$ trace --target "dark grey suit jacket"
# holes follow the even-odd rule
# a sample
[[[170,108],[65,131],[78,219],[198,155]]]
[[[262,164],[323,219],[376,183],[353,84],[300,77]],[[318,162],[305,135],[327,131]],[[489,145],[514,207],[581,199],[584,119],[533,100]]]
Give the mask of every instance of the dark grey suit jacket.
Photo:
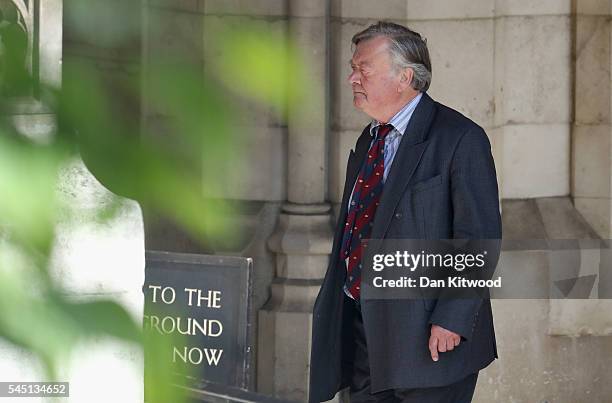
[[[404,134],[387,178],[372,230],[371,239],[501,239],[501,230],[497,180],[489,141],[483,129],[460,113],[432,100],[427,94],[423,94]],[[391,300],[362,299],[362,313],[370,364],[372,392],[395,388],[418,388],[448,385],[487,366],[497,355],[490,301],[485,299]],[[338,257],[348,199],[370,144],[369,126],[365,128],[349,158],[342,202],[329,266],[314,307],[310,375],[310,402],[330,400],[337,391],[346,386],[348,372],[342,363],[350,362],[352,335],[343,290],[346,272]],[[462,336],[462,343],[452,351],[441,353],[439,362],[432,361],[428,347],[431,323],[439,325]]]

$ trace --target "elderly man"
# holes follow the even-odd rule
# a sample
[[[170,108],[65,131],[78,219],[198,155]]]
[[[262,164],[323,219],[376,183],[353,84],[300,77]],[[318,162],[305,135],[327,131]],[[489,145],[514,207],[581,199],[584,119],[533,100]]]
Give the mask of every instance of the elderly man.
[[[482,128],[459,113],[431,99],[426,92],[431,82],[431,66],[426,41],[418,34],[398,24],[379,22],[352,37],[354,53],[350,63],[352,72],[348,78],[352,86],[354,106],[363,111],[373,119],[362,133],[349,157],[343,197],[329,266],[314,308],[310,379],[310,402],[330,400],[338,390],[349,387],[351,402],[435,402],[464,403],[472,400],[479,370],[491,363],[497,356],[490,301],[486,299],[439,299],[435,300],[361,299],[362,239],[500,239],[501,231],[496,175],[488,139]]]

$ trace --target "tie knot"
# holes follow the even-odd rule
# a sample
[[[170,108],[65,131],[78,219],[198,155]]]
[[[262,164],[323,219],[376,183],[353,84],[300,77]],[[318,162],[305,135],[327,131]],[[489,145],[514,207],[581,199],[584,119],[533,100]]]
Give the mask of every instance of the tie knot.
[[[379,140],[383,140],[391,131],[393,128],[394,127],[390,124],[385,124],[378,127],[377,135],[377,139]]]

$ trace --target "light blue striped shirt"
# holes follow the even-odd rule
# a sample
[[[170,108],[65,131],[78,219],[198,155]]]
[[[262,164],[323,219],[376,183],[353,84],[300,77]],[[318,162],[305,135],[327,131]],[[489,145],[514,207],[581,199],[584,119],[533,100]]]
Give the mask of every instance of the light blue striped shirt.
[[[385,137],[384,156],[384,165],[383,182],[386,181],[389,172],[396,153],[403,135],[416,108],[422,96],[421,92],[392,117],[388,123],[392,125],[394,129]],[[372,138],[370,149],[374,143],[378,129],[383,123],[376,120],[372,120],[370,128],[370,133]],[[347,211],[350,210],[355,184],[353,184],[353,189],[348,202]]]
[[[386,181],[388,174],[398,148],[403,135],[414,112],[422,96],[422,93],[420,93],[408,103],[398,112],[392,117],[388,123],[392,125],[394,129],[386,136],[384,150],[384,167],[383,182]],[[383,123],[373,120],[369,131],[374,139],[378,131],[378,129]],[[372,146],[373,140],[370,146]]]
[[[393,127],[390,133],[385,137],[384,156],[384,165],[383,182],[386,180],[403,135],[416,108],[423,94],[421,92],[409,102],[388,121]],[[376,120],[372,120],[370,128],[370,133],[372,138],[370,149],[374,143],[379,127],[384,124]],[[354,189],[354,183],[353,187],[347,208],[347,212],[351,207]],[[345,293],[348,297],[353,298],[345,284],[343,288]],[[345,262],[348,267],[348,257]]]

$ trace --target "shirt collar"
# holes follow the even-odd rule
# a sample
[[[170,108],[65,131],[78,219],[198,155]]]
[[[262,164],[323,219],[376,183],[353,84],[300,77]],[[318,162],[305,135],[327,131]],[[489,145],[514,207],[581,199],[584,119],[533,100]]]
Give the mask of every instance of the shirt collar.
[[[403,135],[407,127],[413,113],[422,97],[422,92],[420,92],[389,120],[388,124],[390,124],[394,127],[394,131],[398,132],[400,136]],[[370,129],[370,133],[373,138],[376,133],[376,129],[384,123],[382,123],[374,119],[371,123]]]

